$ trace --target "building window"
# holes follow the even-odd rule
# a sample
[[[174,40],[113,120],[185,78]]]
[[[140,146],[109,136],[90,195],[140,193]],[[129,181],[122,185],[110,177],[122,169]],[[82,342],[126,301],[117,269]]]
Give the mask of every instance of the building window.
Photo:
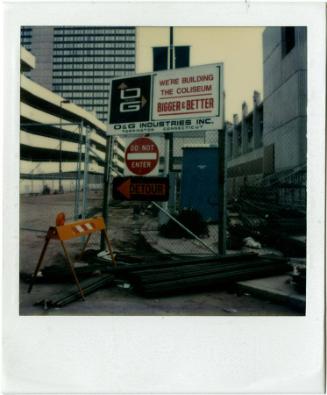
[[[283,27],[282,30],[282,57],[284,57],[294,48],[295,44],[295,27]]]

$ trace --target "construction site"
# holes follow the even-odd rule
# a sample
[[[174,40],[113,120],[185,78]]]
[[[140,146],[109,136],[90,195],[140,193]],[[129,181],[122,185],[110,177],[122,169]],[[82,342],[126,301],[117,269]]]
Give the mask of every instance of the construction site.
[[[75,92],[83,86],[77,84],[71,97],[65,78],[71,78],[71,61],[61,49],[75,42],[81,31],[70,27],[47,28],[47,36],[54,39],[54,62],[53,75],[55,92],[35,82],[35,59],[31,53],[33,40],[39,29],[27,27],[22,30],[22,40],[29,49],[21,48],[20,234],[20,315],[306,315],[306,86],[301,82],[306,76],[306,28],[267,28],[262,31],[262,42],[265,95],[263,99],[257,90],[253,91],[252,111],[243,101],[240,120],[236,114],[230,123],[225,118],[224,62],[189,67],[189,47],[174,47],[174,28],[169,29],[171,43],[167,50],[167,68],[155,62],[161,59],[153,49],[154,72],[138,75],[132,68],[123,75],[110,75],[107,100],[97,98],[89,103],[90,94]],[[126,49],[126,68],[133,53],[135,28],[105,30],[98,28],[91,33],[110,48],[112,40]],[[291,83],[296,106],[279,106]],[[270,72],[272,62],[279,62],[284,77]],[[75,71],[90,59],[76,58]],[[105,117],[106,104],[110,108],[107,121]],[[206,99],[197,99],[196,95],[207,95]],[[61,97],[58,88],[67,89]],[[105,98],[99,90],[93,94]]]
[[[100,253],[100,238],[97,234],[93,235],[83,258],[75,262],[75,269],[85,294],[91,285],[90,292],[82,301],[65,262],[65,257],[58,241],[53,241],[47,251],[44,266],[36,280],[32,292],[28,294],[28,285],[39,257],[45,234],[44,230],[49,223],[53,222],[59,206],[67,211],[67,215],[73,214],[74,203],[73,194],[52,195],[21,198],[21,209],[20,258],[21,264],[20,313],[24,315],[54,314],[65,315],[75,314],[80,315],[258,315],[294,315],[303,314],[305,310],[305,296],[294,288],[292,274],[294,269],[286,266],[286,259],[279,258],[273,266],[268,267],[269,259],[257,259],[255,249],[248,248],[241,253],[235,250],[236,256],[230,260],[229,269],[233,268],[232,281],[221,284],[218,263],[225,267],[229,259],[218,259],[202,250],[200,256],[183,254],[183,259],[173,243],[154,235],[153,216],[148,212],[138,211],[123,203],[111,209],[110,228],[109,234],[117,262],[117,267],[113,266],[112,262],[96,256]],[[266,272],[275,276],[255,281],[235,281],[234,277],[240,279],[248,277],[241,272],[235,273],[235,269],[254,267],[258,272],[258,266],[267,265]],[[183,279],[184,286],[187,279],[198,278],[199,273],[192,274],[194,270],[200,272],[206,281],[198,287],[196,282],[179,290],[177,286],[179,278]],[[76,239],[68,243],[70,256],[74,259],[80,253],[82,246],[80,239]],[[179,239],[180,249],[184,250],[199,249],[198,243],[191,239]],[[168,281],[168,288],[159,289],[153,291],[150,286],[159,283],[141,276],[157,276],[156,281]],[[303,267],[304,259],[295,258],[291,261],[294,265]],[[91,203],[102,203],[97,193]],[[206,273],[211,271],[214,273],[211,284]],[[281,257],[275,251],[267,250],[268,254],[274,252],[274,257]],[[35,231],[30,231],[31,225]]]

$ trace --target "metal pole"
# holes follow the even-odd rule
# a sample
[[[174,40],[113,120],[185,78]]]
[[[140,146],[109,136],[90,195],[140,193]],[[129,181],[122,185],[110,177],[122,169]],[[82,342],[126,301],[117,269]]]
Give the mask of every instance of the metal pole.
[[[83,189],[83,193],[82,212],[82,216],[83,220],[86,216],[87,206],[88,185],[88,176],[89,156],[89,129],[87,126],[86,131],[84,148],[85,146],[84,161],[84,168]]]
[[[60,128],[59,136],[60,140],[59,145],[59,193],[61,193],[63,192],[62,181],[62,104],[70,103],[70,101],[68,100],[61,100],[60,103],[60,116],[59,120]]]
[[[107,230],[109,226],[109,206],[110,184],[110,171],[112,167],[112,162],[113,144],[114,136],[106,136],[106,148],[104,168],[103,204],[102,212],[105,224]],[[110,84],[109,94],[107,124],[109,128],[110,121],[109,117],[111,104],[110,98],[111,94],[112,85]],[[105,250],[105,245],[106,241],[101,231],[101,237],[100,246],[101,250]]]
[[[219,211],[218,215],[219,219],[219,226],[218,245],[219,255],[226,255],[226,243],[227,221],[226,187],[227,177],[226,150],[226,133],[225,116],[224,118],[225,110],[225,93],[223,96],[224,99],[223,104],[223,130],[218,131],[219,135],[219,179],[218,183],[219,189]]]
[[[173,167],[173,134],[172,132],[170,133],[165,133],[164,136],[164,140],[165,144],[164,149],[164,172],[165,176],[168,176],[170,171],[172,171]],[[167,65],[170,70],[174,69],[174,50],[173,41],[174,43],[173,27],[169,27],[169,64]],[[163,207],[165,211],[168,211],[168,202],[164,202]]]
[[[61,181],[62,173],[62,123],[62,101],[60,101],[60,120],[59,118],[60,124],[60,131],[59,140],[60,138],[59,145],[59,193],[61,193],[62,189],[62,179]]]
[[[170,54],[169,69],[173,69],[175,68],[174,61],[174,50],[173,46],[174,38],[174,34],[173,27],[170,27],[170,44],[169,48]]]
[[[113,144],[113,138],[112,136],[110,137],[106,137],[106,150],[105,157],[104,180],[103,203],[103,216],[106,228],[107,229],[108,229],[109,221],[109,203],[110,181],[110,175],[112,155],[111,155]],[[101,250],[105,250],[105,238],[103,234],[101,232],[101,247],[100,245]]]
[[[84,124],[83,120],[82,120],[79,127],[79,137],[78,154],[77,175],[77,177],[75,185],[75,199],[74,216],[74,220],[78,219],[79,215],[80,192],[80,186],[81,170],[82,150],[83,134],[84,128]]]
[[[174,37],[174,28],[170,26],[170,44],[169,48],[170,54],[170,60],[169,69],[175,69],[175,64]],[[168,158],[168,170],[172,173],[174,165],[173,162],[173,132],[169,133],[168,134],[169,147]]]

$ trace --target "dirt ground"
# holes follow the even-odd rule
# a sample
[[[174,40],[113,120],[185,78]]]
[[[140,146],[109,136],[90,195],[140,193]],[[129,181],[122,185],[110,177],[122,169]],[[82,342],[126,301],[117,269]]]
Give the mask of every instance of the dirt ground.
[[[192,315],[196,316],[213,315],[298,315],[298,313],[285,306],[276,304],[266,300],[258,299],[248,294],[239,296],[237,294],[219,290],[207,292],[153,299],[147,299],[134,294],[132,290],[115,287],[105,288],[87,296],[85,301],[78,301],[59,309],[44,310],[41,306],[34,306],[35,302],[45,299],[63,290],[71,288],[70,284],[36,284],[30,294],[27,293],[28,284],[21,278],[20,285],[20,315],[142,315]],[[22,277],[32,273],[36,265],[44,240],[45,232],[55,221],[56,214],[61,211],[65,212],[66,217],[72,217],[74,209],[74,195],[70,193],[59,195],[22,196],[20,203],[20,271]],[[151,248],[140,241],[140,229],[148,217],[142,214],[135,217],[131,205],[124,204],[110,209],[110,217],[109,236],[112,240],[114,251],[126,254],[142,256],[153,256],[155,260],[155,253]],[[48,266],[62,262],[62,253],[59,243],[51,240],[43,265]],[[82,244],[81,238],[67,243],[68,250],[72,258],[79,252]],[[101,207],[101,195],[94,193],[89,198],[89,207]],[[89,247],[99,249],[99,238],[93,235]]]

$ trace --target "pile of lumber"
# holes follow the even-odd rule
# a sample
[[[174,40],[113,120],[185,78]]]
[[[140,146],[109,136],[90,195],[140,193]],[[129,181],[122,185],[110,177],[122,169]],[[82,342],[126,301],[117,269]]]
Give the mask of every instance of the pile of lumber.
[[[254,255],[241,258],[231,256],[221,259],[219,261],[190,263],[172,267],[133,270],[128,274],[128,279],[135,290],[144,296],[149,297],[166,296],[180,293],[193,292],[212,289],[220,290],[239,281],[282,274],[290,271],[290,267],[286,258],[271,256],[259,256]]]

